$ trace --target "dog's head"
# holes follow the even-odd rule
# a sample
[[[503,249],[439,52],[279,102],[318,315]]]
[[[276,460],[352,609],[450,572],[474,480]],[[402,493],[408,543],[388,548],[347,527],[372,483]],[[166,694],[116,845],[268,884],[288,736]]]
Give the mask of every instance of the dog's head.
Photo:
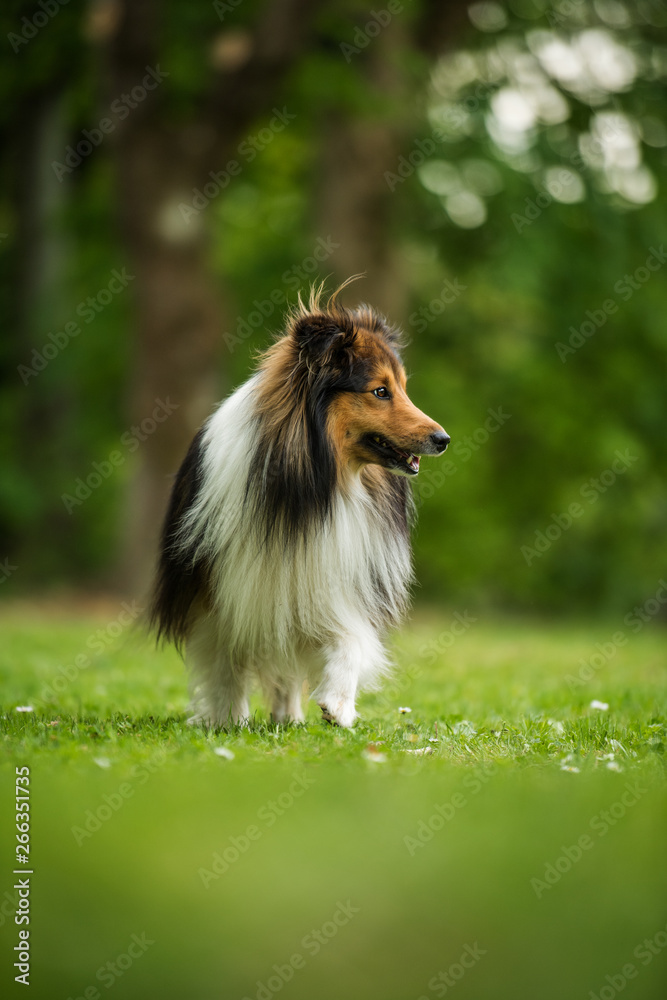
[[[419,455],[442,455],[451,440],[443,428],[414,405],[407,394],[405,369],[400,359],[400,334],[371,309],[365,306],[353,311],[339,307],[334,298],[322,309],[304,309],[293,319],[288,336],[307,384],[312,406],[319,410],[319,420],[325,419],[329,438],[341,463],[357,469],[370,464],[379,465],[395,473],[413,476],[419,472]]]

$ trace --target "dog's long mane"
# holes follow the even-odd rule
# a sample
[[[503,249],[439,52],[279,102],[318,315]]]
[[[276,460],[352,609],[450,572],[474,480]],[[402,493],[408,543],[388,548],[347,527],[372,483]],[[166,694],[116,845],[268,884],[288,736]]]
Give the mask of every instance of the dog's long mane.
[[[278,530],[284,541],[309,532],[313,524],[321,526],[331,514],[332,503],[341,481],[341,466],[327,426],[328,408],[337,393],[360,391],[366,383],[372,359],[357,350],[357,330],[362,327],[379,335],[395,353],[401,344],[400,334],[367,305],[352,311],[338,304],[338,295],[347,282],[322,304],[323,287],[313,288],[307,305],[299,298],[297,307],[289,312],[286,333],[260,357],[260,379],[255,403],[260,422],[259,434],[246,488],[246,496],[254,502],[269,539]],[[403,531],[407,526],[404,515],[407,493],[407,482],[388,473],[381,476],[389,500],[388,509],[396,514]],[[315,337],[328,339],[327,354],[313,363],[308,351],[309,343]],[[372,493],[377,494],[377,475],[371,474],[364,477]]]
[[[253,649],[269,635],[279,648],[287,649],[295,634],[324,635],[355,615],[355,606],[379,626],[396,622],[404,610],[411,573],[408,533],[412,502],[408,481],[378,466],[368,466],[354,481],[344,473],[328,424],[329,407],[338,394],[359,391],[367,382],[372,359],[358,347],[357,329],[371,330],[394,355],[402,348],[400,334],[367,305],[351,311],[338,303],[339,290],[324,303],[321,286],[289,313],[285,332],[260,356],[258,371],[220,406],[195,438],[176,479],[163,532],[158,576],[150,618],[160,637],[180,643],[186,638],[193,608],[215,610],[230,647]]]

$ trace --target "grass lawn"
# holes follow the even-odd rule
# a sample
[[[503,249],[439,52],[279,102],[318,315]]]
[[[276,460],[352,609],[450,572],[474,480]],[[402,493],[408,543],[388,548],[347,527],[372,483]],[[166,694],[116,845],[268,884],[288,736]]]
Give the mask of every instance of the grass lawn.
[[[251,730],[216,732],[186,726],[187,695],[183,666],[173,650],[156,652],[140,632],[124,626],[120,607],[80,614],[8,604],[0,614],[3,760],[0,781],[2,995],[41,998],[193,998],[420,1000],[439,997],[559,1000],[662,997],[667,975],[667,936],[664,760],[666,683],[664,628],[650,622],[635,634],[621,623],[545,624],[458,619],[446,611],[422,611],[393,641],[399,672],[381,693],[361,697],[359,722],[352,732],[324,727],[314,706],[304,726],[273,726],[259,702]],[[14,984],[15,896],[14,768],[30,767],[31,837],[30,988]]]

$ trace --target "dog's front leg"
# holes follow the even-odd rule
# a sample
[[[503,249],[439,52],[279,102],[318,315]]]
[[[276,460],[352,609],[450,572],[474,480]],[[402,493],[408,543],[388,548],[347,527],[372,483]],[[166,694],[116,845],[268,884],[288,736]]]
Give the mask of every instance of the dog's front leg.
[[[357,715],[355,707],[355,701],[360,679],[372,675],[386,663],[381,644],[375,631],[367,624],[361,623],[354,634],[348,633],[338,638],[324,648],[325,665],[322,679],[312,696],[320,705],[324,720],[347,729],[353,725]]]

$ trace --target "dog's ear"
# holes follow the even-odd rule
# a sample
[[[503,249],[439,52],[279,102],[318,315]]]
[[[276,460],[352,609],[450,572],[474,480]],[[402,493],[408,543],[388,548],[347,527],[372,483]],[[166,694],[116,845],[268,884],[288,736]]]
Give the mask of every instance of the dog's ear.
[[[292,336],[301,356],[321,364],[336,360],[336,358],[344,355],[354,341],[354,325],[346,316],[336,317],[322,313],[313,313],[299,318],[292,329]]]

